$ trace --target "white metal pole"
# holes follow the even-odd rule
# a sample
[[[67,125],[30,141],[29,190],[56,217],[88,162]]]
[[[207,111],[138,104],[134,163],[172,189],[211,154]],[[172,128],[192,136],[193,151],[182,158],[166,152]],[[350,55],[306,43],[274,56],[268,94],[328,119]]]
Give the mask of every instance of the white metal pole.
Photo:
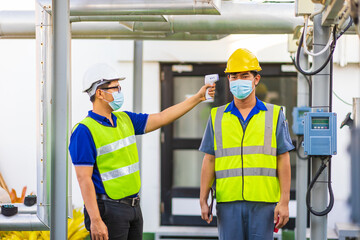
[[[296,219],[296,223],[295,240],[301,240],[306,239],[306,227],[307,219],[306,200],[306,196],[308,176],[308,160],[301,159],[297,155],[296,160]],[[309,84],[304,76],[300,73],[298,73],[297,90],[297,107],[309,106]],[[299,65],[304,69],[308,69],[308,56],[304,54],[303,48],[300,53],[301,55]],[[298,152],[303,155],[303,149],[299,143],[303,137],[297,136],[297,143],[299,147]]]
[[[133,68],[133,74],[134,78],[133,87],[133,106],[134,112],[138,113],[142,112],[142,101],[143,71],[143,41],[141,40],[135,40],[134,43],[134,47]],[[140,136],[136,137],[138,152],[140,163],[141,165],[142,155],[142,140]]]
[[[68,131],[69,123],[68,119],[69,113],[69,101],[70,87],[70,56],[69,52],[70,46],[70,32],[69,9],[69,0],[52,0],[53,39],[52,64],[52,123],[51,154],[52,158],[51,171],[51,213],[50,238],[56,240],[62,240],[67,239],[67,202],[68,186],[67,182],[68,178],[68,156],[67,152],[68,142]]]
[[[50,208],[51,202],[50,195],[51,191],[50,186],[51,168],[50,170],[51,162],[51,92],[51,69],[52,36],[51,15],[38,4],[36,7],[36,66],[37,106],[37,184],[37,215],[44,224],[50,228]]]
[[[329,112],[329,99],[330,77],[330,67],[329,63],[321,72],[313,76],[312,87],[312,106],[314,110],[321,109],[325,112]],[[327,182],[328,180],[327,167],[319,177],[311,192],[311,205],[314,210],[319,211],[325,210],[328,204],[328,197]],[[329,27],[324,27],[321,25],[322,15],[321,14],[314,16],[314,52],[318,52],[324,48],[330,36],[330,31]],[[327,215],[323,216],[316,216],[311,213],[311,221],[310,225],[311,231],[311,240],[327,240]],[[314,69],[318,69],[325,61],[329,55],[329,49],[323,54],[314,58],[313,62],[314,66]],[[313,157],[311,170],[312,174],[311,180],[322,164],[322,160],[318,157]],[[315,10],[319,10],[322,5],[320,4],[316,4]]]

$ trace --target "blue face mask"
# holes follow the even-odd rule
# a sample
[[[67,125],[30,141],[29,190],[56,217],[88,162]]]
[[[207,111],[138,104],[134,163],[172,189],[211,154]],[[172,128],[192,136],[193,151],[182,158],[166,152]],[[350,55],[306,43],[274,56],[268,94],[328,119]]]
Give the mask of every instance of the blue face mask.
[[[115,92],[111,93],[113,97],[114,100],[111,102],[108,101],[104,99],[104,101],[108,102],[108,103],[113,110],[115,111],[121,108],[124,102],[124,96],[122,92]],[[108,91],[107,93],[109,93]]]
[[[252,80],[245,80],[239,79],[241,80],[230,81],[230,90],[233,95],[238,99],[244,99],[248,97],[252,92],[253,91],[252,84]]]

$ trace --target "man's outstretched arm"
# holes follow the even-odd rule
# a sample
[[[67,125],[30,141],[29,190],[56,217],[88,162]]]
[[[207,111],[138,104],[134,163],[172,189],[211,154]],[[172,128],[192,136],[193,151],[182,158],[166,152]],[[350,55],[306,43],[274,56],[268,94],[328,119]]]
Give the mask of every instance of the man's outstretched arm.
[[[214,98],[215,90],[215,85],[205,84],[196,94],[182,102],[168,108],[159,113],[149,115],[147,123],[145,130],[146,133],[153,131],[174,121],[182,116],[196,106],[196,105],[205,100],[205,92],[209,87],[209,95]]]

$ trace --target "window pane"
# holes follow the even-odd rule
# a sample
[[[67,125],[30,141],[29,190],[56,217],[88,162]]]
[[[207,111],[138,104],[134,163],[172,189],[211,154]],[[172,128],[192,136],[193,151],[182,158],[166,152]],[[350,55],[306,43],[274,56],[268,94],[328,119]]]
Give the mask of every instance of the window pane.
[[[196,150],[174,150],[174,154],[173,177],[173,187],[200,187],[200,178],[203,155],[205,154]]]
[[[228,84],[225,76],[222,76],[216,84],[215,102],[203,102],[199,104],[193,109],[182,117],[174,122],[174,138],[202,138],[210,113],[211,108],[225,104],[227,101],[229,93]],[[183,76],[179,77],[174,77],[174,105],[183,101],[187,98],[197,93],[204,84],[204,76]]]
[[[210,115],[211,103],[205,103],[203,102],[198,105],[192,110],[179,119],[174,122],[174,138],[202,138],[203,134],[209,115]],[[174,77],[174,103],[176,104],[184,101],[187,97],[191,97],[192,95],[197,93],[204,83],[204,77],[194,76],[188,76],[184,77]]]
[[[292,115],[293,107],[297,106],[297,78],[292,76],[273,77],[263,76],[260,82],[256,88],[256,95],[259,99],[264,101],[282,106],[284,106],[285,110],[286,117],[288,121],[288,125],[290,133],[292,139],[295,139],[296,137],[292,132],[291,128],[293,120]],[[291,189],[295,189],[296,181],[296,152],[292,151],[294,152],[290,152],[291,168]]]

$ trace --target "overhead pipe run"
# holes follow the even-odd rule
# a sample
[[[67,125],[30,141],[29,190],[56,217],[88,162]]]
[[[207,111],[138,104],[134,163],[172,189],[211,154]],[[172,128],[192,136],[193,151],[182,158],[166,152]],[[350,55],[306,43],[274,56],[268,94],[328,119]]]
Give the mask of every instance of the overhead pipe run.
[[[276,34],[293,33],[296,27],[303,25],[303,19],[300,17],[295,17],[293,13],[294,7],[294,3],[242,3],[224,2],[222,5],[222,15],[218,16],[168,16],[168,22],[133,22],[131,29],[116,22],[76,22],[72,23],[72,38],[79,38],[83,39],[92,38],[142,39],[163,40],[212,40],[230,34]],[[0,12],[0,38],[35,38],[34,21],[34,14],[30,12]],[[12,21],[15,21],[15,25]]]
[[[220,10],[221,0],[144,0],[71,0],[70,5],[70,16],[84,16],[119,15],[188,15],[195,14],[216,15],[220,15]],[[51,4],[51,0],[38,0],[39,4],[50,13],[52,12]]]
[[[0,11],[0,38],[18,39],[25,38],[35,38],[35,11]]]
[[[121,22],[119,21],[136,22],[138,21],[143,22],[165,22],[167,21],[167,17],[160,15],[161,16],[155,15],[130,15],[132,16],[125,15],[127,16],[121,15],[123,16],[74,16],[70,17],[70,22],[92,22],[92,21],[96,22],[103,21],[107,22],[114,21]]]

